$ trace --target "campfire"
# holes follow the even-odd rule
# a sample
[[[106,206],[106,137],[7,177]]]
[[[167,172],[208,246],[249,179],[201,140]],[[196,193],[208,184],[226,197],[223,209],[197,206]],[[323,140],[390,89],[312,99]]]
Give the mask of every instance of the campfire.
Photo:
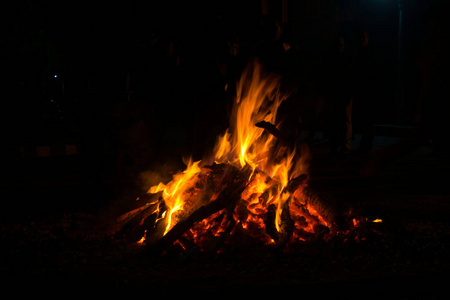
[[[266,73],[256,61],[246,68],[237,84],[236,94],[230,119],[230,127],[217,141],[212,154],[200,161],[185,160],[186,169],[174,175],[172,181],[152,186],[146,195],[140,198],[142,206],[119,217],[117,234],[143,245],[152,253],[160,254],[174,247],[182,251],[192,248],[220,252],[225,247],[245,237],[253,243],[284,249],[293,245],[319,240],[327,241],[335,237],[360,238],[356,232],[358,227],[368,220],[340,210],[331,196],[315,191],[308,186],[308,167],[310,156],[308,146],[290,140],[282,134],[277,116],[278,107],[290,96],[280,90],[280,77]]]

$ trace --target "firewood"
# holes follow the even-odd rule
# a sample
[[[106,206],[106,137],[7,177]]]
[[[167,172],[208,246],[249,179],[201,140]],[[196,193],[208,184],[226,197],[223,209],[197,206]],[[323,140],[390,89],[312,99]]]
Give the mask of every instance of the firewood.
[[[283,193],[288,192],[292,194],[298,189],[300,185],[305,184],[308,178],[307,174],[303,174],[299,176],[290,180],[289,181],[285,188],[283,189]]]
[[[294,228],[295,222],[291,219],[290,215],[289,204],[292,198],[292,194],[285,203],[284,203],[281,214],[281,222],[279,238],[277,242],[277,246],[282,249],[284,248],[289,241],[291,237],[294,230]]]
[[[146,236],[145,242],[148,243],[153,243],[161,239],[164,234],[167,224],[168,219],[162,216],[167,215],[166,210],[167,212],[167,208],[164,202],[162,202],[162,203],[157,216],[156,223],[153,225],[151,229],[146,229],[148,230]]]
[[[189,207],[189,209],[184,210],[179,214],[181,219],[188,216],[197,209],[203,205],[208,204],[213,194],[218,192],[216,191],[221,187],[217,187],[215,180],[218,175],[223,176],[224,169],[222,166],[220,169],[216,167],[211,168],[207,167],[202,167],[203,170],[207,169],[211,169],[211,173],[204,175],[204,179],[198,181],[196,185],[196,190],[197,190],[196,194],[189,198],[184,201],[188,204],[184,207]]]
[[[318,239],[323,239],[323,236],[329,234],[330,230],[328,227],[320,224],[316,224],[313,226],[313,230],[316,235]]]
[[[306,196],[306,204],[312,206],[325,221],[331,226],[335,225],[337,220],[337,206],[334,199],[331,195],[322,192],[318,192],[310,188],[306,188],[304,192]]]
[[[292,145],[291,144],[277,128],[272,124],[268,122],[264,121],[261,121],[257,123],[256,122],[255,126],[261,128],[265,129],[265,130],[278,139],[279,142],[283,145],[288,147]]]
[[[226,229],[224,233],[221,236],[221,242],[223,245],[223,243],[229,236],[236,225],[236,222],[233,217],[233,211],[229,210],[228,211],[226,218],[227,217],[228,224]]]
[[[268,203],[270,207],[270,202],[267,202],[271,199],[269,199],[269,195],[275,195],[278,191],[278,187],[275,185],[273,185],[273,186],[269,188],[263,193],[261,195],[259,198],[260,198],[260,202],[261,202],[263,206],[267,206]]]
[[[307,178],[307,174],[303,174],[290,180],[284,189],[283,188],[282,194],[286,193],[290,194],[288,198],[283,205],[281,215],[281,220],[279,236],[278,240],[276,241],[278,248],[283,249],[291,238],[294,228],[295,223],[292,219],[290,215],[290,210],[289,206],[291,201],[293,197],[293,193],[298,189],[300,185],[305,183]]]
[[[278,232],[275,225],[276,211],[276,206],[273,204],[269,205],[265,218],[266,233],[274,240],[276,244],[278,249],[283,249],[289,241],[292,235],[294,228],[295,222],[290,218],[289,203],[291,199],[290,196],[283,206],[281,214],[281,221],[280,232]]]
[[[275,225],[276,211],[276,205],[272,204],[270,204],[266,213],[264,222],[266,227],[266,233],[277,243],[279,239],[279,234],[277,230]]]
[[[266,232],[276,243],[279,248],[283,248],[289,241],[294,230],[294,226],[295,222],[291,219],[289,205],[294,193],[301,185],[306,183],[307,177],[306,173],[290,180],[285,188],[283,189],[282,194],[286,193],[290,193],[289,197],[283,205],[281,216],[281,221],[280,232],[277,231],[275,223],[276,215],[276,206],[273,204],[269,205],[266,215],[265,223],[266,227]]]
[[[232,176],[234,179],[220,194],[217,199],[199,208],[185,219],[179,222],[165,235],[159,240],[155,242],[150,240],[147,244],[146,243],[148,252],[156,255],[160,254],[167,249],[188,230],[194,226],[197,223],[217,212],[225,208],[229,211],[234,209],[237,202],[240,198],[240,195],[247,185],[248,183],[248,179],[252,172],[252,167],[246,164],[242,169]]]
[[[161,202],[163,200],[160,194],[158,197],[154,197],[154,195],[147,195],[149,196],[145,196],[147,201],[145,201],[146,203],[135,209],[123,214],[116,218],[116,222],[119,229],[121,228],[131,220],[142,213],[143,211],[150,210],[157,208],[157,204]],[[142,199],[143,196],[138,197]]]
[[[161,197],[157,201],[149,203],[141,207],[119,217],[118,220],[122,220],[122,224],[116,232],[115,235],[117,237],[125,237],[132,242],[137,241],[143,236],[145,231],[151,229],[154,225],[161,206],[163,202]]]
[[[115,230],[115,237],[123,237],[132,242],[140,240],[146,231],[146,242],[159,240],[164,234],[166,221],[162,215],[166,209],[165,203],[161,192],[155,194],[145,194],[139,196],[139,201],[144,202],[148,202],[140,207],[122,215],[117,218],[117,226]],[[206,177],[206,182],[201,186],[200,191],[192,200],[193,203],[199,203],[196,207],[191,208],[191,212],[203,204],[208,202],[215,190],[214,181],[215,176],[223,176],[224,171],[232,166],[217,164],[203,167],[203,169],[211,169],[211,174]]]

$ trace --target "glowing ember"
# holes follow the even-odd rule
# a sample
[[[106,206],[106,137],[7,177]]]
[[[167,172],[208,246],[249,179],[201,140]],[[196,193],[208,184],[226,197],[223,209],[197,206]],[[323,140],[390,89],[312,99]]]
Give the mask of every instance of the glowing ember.
[[[144,234],[141,239],[136,243],[140,244],[143,244],[145,241],[147,230],[146,231],[145,229]]]

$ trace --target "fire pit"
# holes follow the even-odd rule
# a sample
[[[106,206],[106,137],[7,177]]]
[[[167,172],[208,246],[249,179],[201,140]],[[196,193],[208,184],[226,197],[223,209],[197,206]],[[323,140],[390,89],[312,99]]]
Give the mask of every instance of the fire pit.
[[[146,246],[150,253],[159,254],[174,248],[184,252],[190,248],[198,248],[203,251],[222,251],[232,244],[234,248],[243,235],[253,243],[288,251],[294,245],[319,240],[328,241],[332,239],[361,239],[359,227],[372,223],[366,219],[339,208],[331,196],[315,191],[308,186],[308,167],[310,155],[307,145],[295,143],[283,136],[277,116],[278,107],[290,96],[280,90],[280,77],[265,72],[255,60],[244,71],[237,85],[237,92],[233,107],[229,129],[217,139],[213,154],[200,161],[186,160],[186,170],[174,175],[172,181],[152,186],[146,195],[141,198],[143,206],[119,217],[117,235]]]

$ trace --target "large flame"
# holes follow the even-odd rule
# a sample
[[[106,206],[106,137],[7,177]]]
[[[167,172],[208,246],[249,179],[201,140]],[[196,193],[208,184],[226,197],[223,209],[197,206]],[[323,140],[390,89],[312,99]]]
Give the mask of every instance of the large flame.
[[[277,111],[282,101],[286,99],[288,95],[281,93],[279,89],[280,83],[280,78],[274,75],[269,75],[264,72],[260,64],[254,63],[252,67],[247,68],[243,73],[240,80],[237,84],[237,93],[233,108],[230,127],[226,133],[218,140],[215,150],[215,160],[221,162],[238,162],[242,168],[245,164],[251,165],[254,169],[257,167],[270,173],[268,164],[269,152],[276,139],[272,135],[268,134],[263,135],[264,129],[255,126],[255,124],[261,121],[269,122],[275,125],[276,121]]]
[[[235,218],[242,223],[243,228],[252,227],[257,231],[265,227],[263,219],[269,205],[273,204],[277,206],[275,222],[276,229],[280,231],[280,218],[283,206],[291,194],[282,192],[291,179],[306,172],[306,158],[309,154],[306,148],[300,148],[302,155],[297,155],[296,151],[277,145],[277,138],[254,125],[262,121],[269,122],[278,128],[277,112],[282,102],[287,99],[288,95],[280,91],[280,77],[272,74],[267,74],[259,63],[253,62],[243,73],[240,80],[237,84],[237,92],[233,107],[229,129],[218,139],[214,149],[213,159],[209,158],[205,161],[215,161],[219,163],[227,163],[239,168],[249,165],[253,168],[254,174],[249,179],[249,184],[240,197],[249,213],[241,217],[237,211]],[[184,209],[187,202],[192,205],[186,198],[187,191],[195,185],[203,166],[201,161],[194,162],[188,161],[186,170],[174,176],[171,182],[151,187],[149,193],[163,192],[163,197],[167,207],[167,224],[165,234],[179,221],[175,216],[177,212]],[[268,242],[273,241],[267,234],[263,233]],[[204,226],[209,220],[204,221],[198,226]],[[262,194],[266,196],[265,200],[261,201]]]

